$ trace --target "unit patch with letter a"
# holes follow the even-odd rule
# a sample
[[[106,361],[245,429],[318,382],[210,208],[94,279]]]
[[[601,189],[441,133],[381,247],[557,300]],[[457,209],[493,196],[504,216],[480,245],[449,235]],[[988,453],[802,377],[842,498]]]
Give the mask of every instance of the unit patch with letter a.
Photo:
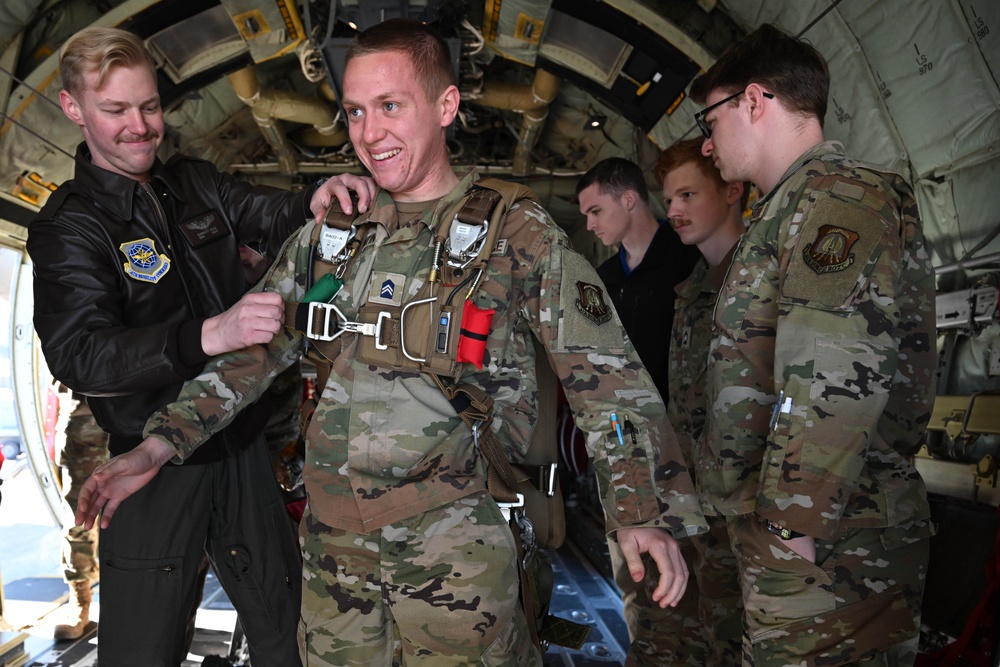
[[[818,230],[816,240],[812,243],[806,245],[803,251],[803,257],[806,264],[818,274],[843,271],[854,263],[854,254],[850,251],[860,237],[856,232],[834,225],[822,225]]]
[[[579,293],[579,299],[576,300],[575,304],[581,313],[596,324],[600,325],[610,320],[612,316],[611,310],[604,300],[603,290],[596,285],[578,281],[577,286]]]

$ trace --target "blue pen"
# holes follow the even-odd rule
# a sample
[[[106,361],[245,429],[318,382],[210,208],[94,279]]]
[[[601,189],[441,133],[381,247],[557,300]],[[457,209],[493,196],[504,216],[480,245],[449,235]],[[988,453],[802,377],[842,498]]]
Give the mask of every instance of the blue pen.
[[[621,427],[618,421],[616,413],[611,413],[610,417],[612,425],[617,435],[620,445],[623,446],[625,445],[622,432]]]

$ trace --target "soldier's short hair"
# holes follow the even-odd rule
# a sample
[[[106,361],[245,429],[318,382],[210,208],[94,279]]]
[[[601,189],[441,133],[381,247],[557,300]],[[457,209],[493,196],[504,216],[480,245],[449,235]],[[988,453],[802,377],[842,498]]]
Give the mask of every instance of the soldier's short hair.
[[[642,170],[633,162],[623,158],[614,157],[604,159],[592,167],[578,182],[576,188],[577,197],[585,188],[597,183],[599,191],[603,194],[608,194],[617,199],[627,191],[631,190],[636,192],[644,202],[648,202],[648,188]]]
[[[345,62],[349,63],[355,57],[393,51],[401,52],[407,55],[417,75],[429,101],[435,101],[448,86],[457,84],[448,47],[442,36],[431,26],[415,20],[398,18],[388,20],[370,27],[357,35],[354,41],[348,49]]]
[[[706,177],[714,181],[719,188],[725,187],[729,184],[724,180],[719,170],[710,157],[703,154],[702,149],[703,139],[699,137],[677,142],[660,153],[654,175],[661,184],[668,173],[686,164],[691,163],[695,164]],[[744,187],[741,199],[741,207],[745,208],[749,197],[751,183],[743,182]]]
[[[687,163],[695,163],[705,176],[713,180],[721,187],[726,185],[726,181],[722,177],[720,172],[710,157],[703,154],[702,149],[703,141],[701,137],[679,141],[664,150],[660,153],[655,171],[655,177],[661,183],[669,172]]]
[[[84,87],[84,79],[87,73],[97,72],[96,89],[103,87],[111,70],[117,67],[128,67],[145,64],[155,76],[155,63],[139,37],[133,33],[119,28],[94,26],[82,29],[70,37],[60,49],[59,68],[63,88],[76,98]]]
[[[733,94],[756,82],[775,95],[785,108],[790,111],[817,117],[822,127],[827,109],[830,76],[826,61],[814,47],[770,24],[763,24],[759,28],[731,46],[708,71],[693,82],[690,92],[695,101],[703,103],[711,92],[718,89],[727,94]]]

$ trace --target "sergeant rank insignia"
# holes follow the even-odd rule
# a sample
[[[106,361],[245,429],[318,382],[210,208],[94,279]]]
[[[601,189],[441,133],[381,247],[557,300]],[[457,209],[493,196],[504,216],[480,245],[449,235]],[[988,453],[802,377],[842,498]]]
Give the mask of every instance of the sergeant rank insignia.
[[[596,324],[600,325],[610,320],[612,316],[611,310],[604,300],[603,290],[598,286],[580,281],[577,284],[580,298],[576,300],[575,305],[582,314]]]
[[[167,256],[157,253],[154,241],[149,238],[143,238],[138,240],[127,242],[120,245],[120,250],[128,260],[123,266],[127,275],[136,280],[147,282],[156,283],[170,270],[170,261]]]
[[[816,241],[805,246],[803,252],[804,262],[818,274],[831,273],[845,270],[854,263],[854,254],[850,252],[855,243],[859,240],[860,236],[856,232],[834,225],[821,225],[818,230]]]

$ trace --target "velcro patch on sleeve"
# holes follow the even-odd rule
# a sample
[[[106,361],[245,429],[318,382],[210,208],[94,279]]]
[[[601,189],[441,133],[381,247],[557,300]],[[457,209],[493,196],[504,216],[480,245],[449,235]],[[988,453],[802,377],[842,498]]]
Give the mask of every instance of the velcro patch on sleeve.
[[[883,239],[888,224],[868,206],[824,196],[806,212],[796,245],[792,252],[782,287],[782,297],[818,307],[848,310],[859,288],[863,285],[883,247]]]
[[[621,350],[624,346],[624,333],[619,320],[616,316],[610,299],[602,282],[589,262],[578,253],[568,252],[562,255],[562,278],[560,288],[560,298],[561,320],[559,328],[559,341],[561,349],[578,348],[608,349]]]

